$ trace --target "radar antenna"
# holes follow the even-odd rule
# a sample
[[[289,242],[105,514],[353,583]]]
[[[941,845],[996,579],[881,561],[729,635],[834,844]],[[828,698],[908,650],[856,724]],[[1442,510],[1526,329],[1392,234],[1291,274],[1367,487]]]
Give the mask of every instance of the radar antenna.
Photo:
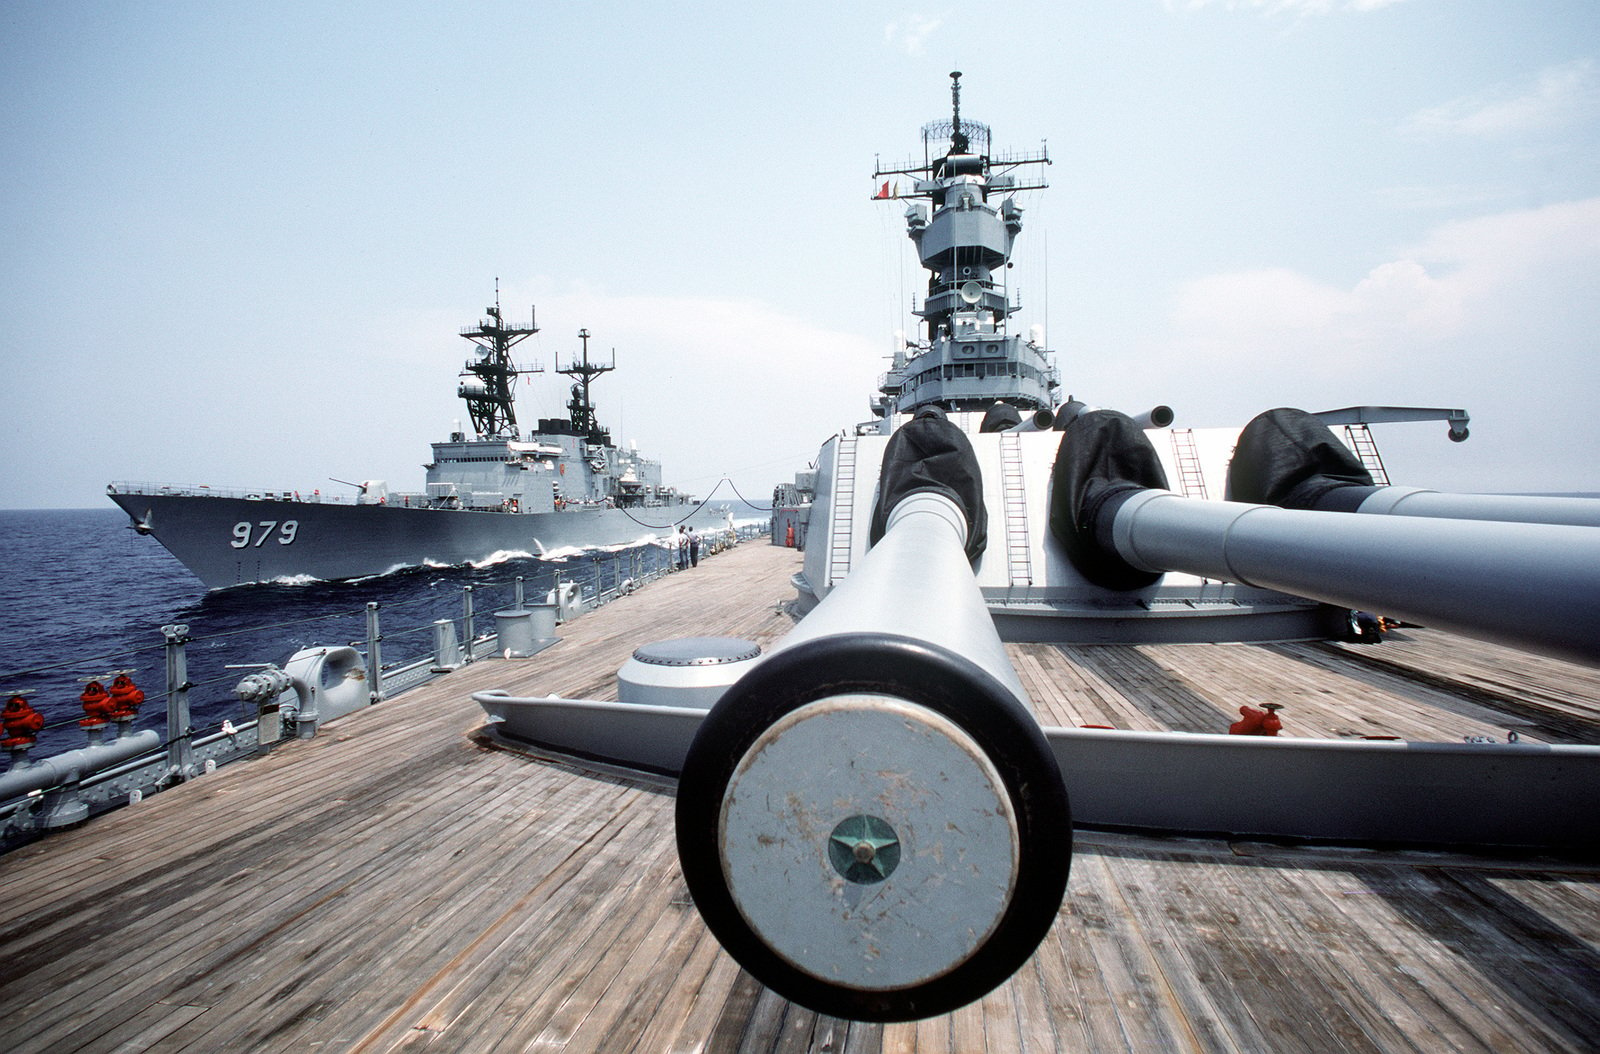
[[[951,153],[958,154],[966,154],[969,150],[969,139],[962,129],[960,114],[960,71],[952,71],[950,75],[952,82],[952,101],[953,111],[952,120]]]
[[[478,348],[478,359],[464,364],[457,393],[467,404],[475,433],[482,438],[516,439],[518,434],[513,401],[513,384],[518,375],[544,372],[541,364],[523,370],[515,366],[510,354],[510,348],[538,331],[533,322],[533,308],[527,325],[505,323],[501,310],[497,277],[495,304],[485,309],[487,317],[474,326],[464,327],[460,334]]]
[[[612,363],[604,364],[590,361],[588,353],[589,331],[584,327],[578,334],[582,342],[582,362],[571,361],[563,368],[557,360],[556,372],[578,379],[571,389],[571,398],[567,406],[574,431],[587,437],[591,443],[610,446],[609,432],[599,426],[594,406],[590,397],[590,384],[595,377],[615,369],[613,354]]]

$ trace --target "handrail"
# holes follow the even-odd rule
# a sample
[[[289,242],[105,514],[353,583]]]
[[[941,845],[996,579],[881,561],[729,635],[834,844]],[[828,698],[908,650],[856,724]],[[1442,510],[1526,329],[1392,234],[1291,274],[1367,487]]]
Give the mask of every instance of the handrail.
[[[433,650],[440,634],[421,644],[414,643],[441,621],[437,594],[314,616],[195,636],[185,624],[162,626],[164,643],[0,673],[0,683],[12,690],[47,683],[45,703],[36,695],[30,700],[58,716],[40,731],[56,732],[82,721],[83,711],[72,711],[63,697],[76,683],[58,676],[62,670],[99,673],[107,664],[124,665],[128,656],[163,649],[170,683],[159,689],[160,673],[151,671],[140,678],[146,697],[144,716],[89,730],[90,750],[70,745],[58,735],[43,737],[58,748],[36,760],[27,746],[14,749],[10,772],[22,772],[60,755],[91,760],[92,771],[71,770],[71,779],[0,804],[0,851],[38,831],[77,822],[89,815],[214,770],[216,766],[272,749],[273,736],[263,741],[258,718],[269,708],[275,715],[281,695],[263,702],[227,699],[245,675],[266,668],[265,656],[217,654],[217,645],[249,633],[349,620],[350,632],[335,631],[317,647],[351,645],[366,656],[368,682],[375,702],[447,673],[450,668]],[[461,587],[462,607],[449,621],[465,625],[457,661],[471,662],[499,655],[496,633],[473,634],[473,608],[481,625],[496,609],[515,606],[512,590],[539,600],[573,579],[575,569],[584,571],[575,607],[563,607],[563,614],[575,614],[616,598],[674,570],[676,549],[649,542],[623,549],[586,553],[583,565],[563,562],[542,565],[536,574],[473,582]],[[160,741],[156,749],[131,759],[125,756],[135,745],[132,736],[141,744]],[[415,611],[416,624],[394,623],[398,609]],[[191,709],[205,712],[204,720],[191,721]],[[158,715],[165,699],[165,730]],[[377,656],[378,640],[389,655]],[[751,530],[738,530],[737,537],[751,537]],[[18,786],[38,781],[13,779]]]

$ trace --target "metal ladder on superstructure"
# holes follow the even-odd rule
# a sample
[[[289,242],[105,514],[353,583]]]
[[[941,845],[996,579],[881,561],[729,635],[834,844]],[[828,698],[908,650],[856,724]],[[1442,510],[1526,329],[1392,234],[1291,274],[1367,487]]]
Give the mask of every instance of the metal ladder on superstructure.
[[[1202,468],[1191,429],[1187,428],[1181,429],[1175,428],[1170,430],[1175,458],[1178,469],[1178,480],[1180,491],[1184,496],[1202,499],[1208,497]]]
[[[1364,423],[1344,425],[1348,444],[1371,475],[1375,484],[1387,486],[1390,482],[1375,441],[1368,426]]]
[[[832,513],[833,521],[829,554],[828,583],[835,586],[849,573],[852,557],[857,437],[845,436],[840,438],[833,476],[834,492]]]
[[[1028,510],[1019,434],[1011,431],[1000,432],[1000,452],[1002,491],[1009,580],[1011,586],[1032,585],[1031,548],[1028,525]]]

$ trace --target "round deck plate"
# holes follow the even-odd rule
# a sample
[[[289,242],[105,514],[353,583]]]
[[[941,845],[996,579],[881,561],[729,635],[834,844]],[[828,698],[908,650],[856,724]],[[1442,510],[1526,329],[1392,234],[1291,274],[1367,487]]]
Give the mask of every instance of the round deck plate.
[[[713,666],[748,661],[759,656],[761,649],[755,642],[739,638],[723,637],[693,637],[657,641],[636,648],[631,658],[648,665],[663,666]]]
[[[764,731],[740,758],[723,798],[718,837],[723,875],[739,913],[765,944],[795,968],[826,982],[864,991],[890,991],[922,984],[958,968],[984,946],[1010,905],[1018,877],[1021,838],[1003,779],[976,742],[955,723],[926,707],[886,696],[861,694],[826,698],[794,709]],[[891,866],[841,871],[840,837],[857,854]]]

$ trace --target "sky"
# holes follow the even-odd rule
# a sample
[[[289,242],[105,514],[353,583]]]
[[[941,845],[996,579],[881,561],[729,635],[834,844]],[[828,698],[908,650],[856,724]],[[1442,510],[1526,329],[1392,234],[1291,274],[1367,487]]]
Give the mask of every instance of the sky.
[[[949,71],[963,71],[963,116],[991,125],[997,149],[1050,151],[1049,190],[1028,192],[1011,282],[1023,305],[1013,324],[1044,326],[1068,393],[1132,413],[1166,402],[1182,427],[1236,426],[1272,406],[1416,405],[1466,408],[1473,438],[1453,445],[1442,422],[1377,428],[1393,480],[1442,490],[1600,491],[1594,411],[1600,385],[1600,7],[1591,0],[1089,0],[971,5],[534,3],[138,3],[8,0],[0,4],[0,394],[0,508],[104,507],[111,480],[343,492],[331,477],[420,491],[429,446],[467,417],[454,385],[471,346],[458,336],[499,295],[510,320],[534,314],[541,331],[518,348],[523,364],[565,362],[586,327],[592,352],[617,363],[594,387],[602,423],[663,463],[666,480],[703,495],[725,477],[757,504],[814,457],[824,438],[861,420],[922,281],[897,202],[873,203],[873,168],[920,156],[920,126],[949,115]],[[566,380],[547,372],[520,387],[521,422],[563,414]]]

